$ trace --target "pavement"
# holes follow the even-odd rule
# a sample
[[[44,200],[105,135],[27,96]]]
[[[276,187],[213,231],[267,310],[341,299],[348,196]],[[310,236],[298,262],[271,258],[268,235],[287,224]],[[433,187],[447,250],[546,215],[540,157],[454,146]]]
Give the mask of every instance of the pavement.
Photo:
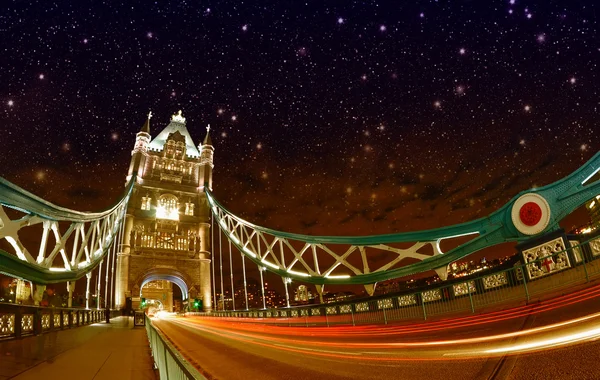
[[[16,340],[0,341],[0,380],[9,379],[63,380],[74,379],[80,380],[91,379],[99,380],[104,379],[142,379],[153,380],[158,378],[154,370],[146,330],[141,327],[133,328],[133,317],[118,317],[112,319],[110,324],[101,323],[65,330],[52,332]]]

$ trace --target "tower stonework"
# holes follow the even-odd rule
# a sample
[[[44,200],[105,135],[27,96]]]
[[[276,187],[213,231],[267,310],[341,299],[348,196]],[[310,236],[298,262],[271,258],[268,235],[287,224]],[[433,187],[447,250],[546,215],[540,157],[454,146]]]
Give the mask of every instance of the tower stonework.
[[[139,297],[143,286],[157,280],[167,280],[178,286],[182,291],[183,298],[201,298],[204,311],[212,310],[210,267],[212,251],[210,243],[210,209],[204,189],[205,185],[212,190],[213,148],[208,129],[206,137],[199,146],[195,146],[186,126],[186,121],[180,112],[171,117],[170,123],[152,140],[150,133],[150,113],[142,129],[137,133],[127,179],[135,178],[133,192],[128,205],[122,244],[117,257],[117,270],[115,302],[117,308],[125,308],[127,297]]]

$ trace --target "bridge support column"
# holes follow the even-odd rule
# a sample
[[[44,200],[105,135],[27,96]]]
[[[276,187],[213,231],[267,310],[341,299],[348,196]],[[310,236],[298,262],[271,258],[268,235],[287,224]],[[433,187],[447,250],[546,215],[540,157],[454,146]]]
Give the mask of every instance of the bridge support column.
[[[97,282],[97,290],[96,309],[99,310],[100,310],[101,287],[101,282],[102,270],[103,260],[100,262],[98,275]],[[108,271],[108,264],[106,270]]]
[[[448,266],[446,266],[444,267],[436,268],[435,271],[440,279],[443,281],[445,281],[447,280],[448,272]]]
[[[46,289],[46,285],[40,285],[36,284],[32,286],[32,297],[34,304],[34,305],[39,306],[41,301],[43,298],[43,294]]]
[[[69,308],[73,307],[72,306],[73,293],[75,288],[75,281],[71,282],[67,282],[68,297],[67,306]]]
[[[364,286],[366,291],[369,296],[373,296],[376,287],[376,283],[372,284],[365,284]]]
[[[323,295],[324,285],[315,285],[316,290],[319,296],[320,303],[322,304],[324,303],[323,299]]]
[[[266,302],[264,292],[264,283],[263,272],[266,268],[260,266],[257,268],[259,268],[261,283],[261,291],[262,297],[263,309],[266,309]]]
[[[286,307],[289,308],[290,306],[289,298],[288,283],[291,283],[291,278],[283,277],[282,278],[284,284],[286,296]]]
[[[200,264],[200,292],[202,299],[203,311],[208,312],[213,310],[212,300],[211,279],[211,272],[210,274],[212,255],[212,250],[210,236],[210,223],[199,223],[200,249],[199,257],[201,261]]]
[[[89,272],[86,275],[86,309],[89,309],[90,299],[90,286],[92,274],[93,273]]]
[[[116,301],[116,308],[121,309],[125,307],[126,297],[129,291],[129,264],[131,244],[131,233],[133,228],[134,218],[133,216],[128,214],[126,217],[122,239],[122,251],[117,254],[117,268],[116,289],[115,293]]]

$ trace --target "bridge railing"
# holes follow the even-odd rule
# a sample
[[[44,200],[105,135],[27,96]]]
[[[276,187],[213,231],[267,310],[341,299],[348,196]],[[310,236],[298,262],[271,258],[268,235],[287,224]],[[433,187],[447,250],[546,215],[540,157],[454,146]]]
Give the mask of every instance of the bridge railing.
[[[433,285],[410,292],[381,295],[374,297],[346,302],[330,303],[283,308],[241,311],[220,311],[209,313],[187,313],[191,315],[200,315],[208,317],[235,318],[264,318],[263,322],[276,324],[313,326],[350,325],[394,322],[394,321],[426,319],[447,315],[457,315],[496,310],[500,310],[509,305],[529,304],[540,299],[563,294],[565,289],[572,288],[600,278],[600,234],[579,242],[572,241],[573,247],[522,264],[477,276],[471,276]],[[597,289],[589,290],[585,296],[600,295],[600,285]]]
[[[100,322],[105,321],[105,310],[90,309],[68,308],[42,307],[0,303],[0,340],[20,338],[31,335],[37,335],[48,332],[68,329]],[[116,310],[111,310],[111,318],[120,315],[120,312]]]
[[[172,345],[160,330],[153,325],[151,319],[146,316],[145,324],[148,337],[155,366],[159,372],[160,379],[178,380],[181,379],[206,379],[203,375],[184,359],[180,352]]]

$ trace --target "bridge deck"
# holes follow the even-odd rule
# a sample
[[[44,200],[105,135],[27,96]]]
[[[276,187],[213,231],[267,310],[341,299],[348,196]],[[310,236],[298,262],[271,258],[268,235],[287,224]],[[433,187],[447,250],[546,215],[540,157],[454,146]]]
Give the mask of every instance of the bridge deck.
[[[0,380],[7,379],[106,379],[156,379],[145,328],[133,328],[133,318],[119,317],[111,319],[111,324],[100,323],[73,329],[49,333],[23,339],[0,342]]]

